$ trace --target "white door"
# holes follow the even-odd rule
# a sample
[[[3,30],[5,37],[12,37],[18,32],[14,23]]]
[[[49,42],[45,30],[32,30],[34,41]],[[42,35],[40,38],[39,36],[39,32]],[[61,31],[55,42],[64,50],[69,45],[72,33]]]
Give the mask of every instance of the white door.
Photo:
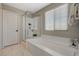
[[[18,35],[18,27],[17,25],[18,21],[17,23],[18,19],[18,15],[15,13],[11,11],[5,10],[3,10],[3,47],[10,45],[15,44],[19,42]]]

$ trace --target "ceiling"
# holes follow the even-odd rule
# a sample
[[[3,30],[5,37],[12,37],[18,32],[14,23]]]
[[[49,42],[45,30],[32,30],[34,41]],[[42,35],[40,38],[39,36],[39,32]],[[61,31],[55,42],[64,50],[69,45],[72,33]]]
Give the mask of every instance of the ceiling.
[[[51,3],[5,3],[6,5],[14,7],[24,11],[29,11],[33,13],[34,13],[41,9],[50,4]]]

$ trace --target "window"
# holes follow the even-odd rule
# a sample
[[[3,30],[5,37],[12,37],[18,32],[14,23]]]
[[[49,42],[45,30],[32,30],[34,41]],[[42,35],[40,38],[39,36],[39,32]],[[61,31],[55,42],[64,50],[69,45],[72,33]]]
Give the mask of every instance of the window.
[[[63,5],[55,9],[49,11],[45,13],[45,30],[67,30],[68,26],[67,24],[68,16],[68,4],[64,4],[66,5]]]
[[[48,30],[54,30],[54,11],[52,10],[48,12],[47,12],[45,16],[45,21],[46,19],[45,24],[45,29]]]

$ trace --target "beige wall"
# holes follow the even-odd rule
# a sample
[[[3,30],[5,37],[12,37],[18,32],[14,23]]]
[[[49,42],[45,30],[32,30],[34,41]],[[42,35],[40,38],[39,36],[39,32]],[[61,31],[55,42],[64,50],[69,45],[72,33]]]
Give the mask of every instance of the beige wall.
[[[44,13],[49,10],[53,9],[61,5],[64,5],[61,3],[55,3],[53,4],[54,3],[50,4],[51,5],[47,6],[44,8],[40,10],[34,14],[33,15],[35,16],[40,15],[41,16],[40,19],[41,17],[40,21],[39,26],[40,24],[40,31],[42,31],[38,33],[49,35],[54,35],[52,36],[56,35],[55,36],[68,37],[79,37],[79,25],[78,27],[79,24],[77,24],[77,27],[76,25],[72,26],[68,26],[68,30],[66,31],[47,31],[44,29],[45,25],[44,27],[45,23],[45,20]],[[73,4],[69,4],[69,9],[70,11],[70,6]],[[70,12],[69,10],[68,14]]]
[[[22,15],[26,12],[24,11],[23,11],[14,7],[9,6],[4,4],[2,4],[2,8],[8,10],[15,12],[21,15]]]
[[[2,34],[3,36],[2,31],[3,30],[2,27],[3,29],[2,24],[2,20],[3,22],[2,17],[2,8],[0,3],[0,49],[2,46]]]

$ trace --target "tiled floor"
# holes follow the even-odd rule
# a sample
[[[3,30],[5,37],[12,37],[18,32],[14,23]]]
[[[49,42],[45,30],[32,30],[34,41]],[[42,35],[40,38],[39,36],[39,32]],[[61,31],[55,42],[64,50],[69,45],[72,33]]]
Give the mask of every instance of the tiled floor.
[[[31,54],[28,49],[27,47],[26,49],[26,45],[23,41],[21,44],[13,45],[14,46],[9,46],[1,50],[0,51],[0,55],[3,56],[31,56]]]

